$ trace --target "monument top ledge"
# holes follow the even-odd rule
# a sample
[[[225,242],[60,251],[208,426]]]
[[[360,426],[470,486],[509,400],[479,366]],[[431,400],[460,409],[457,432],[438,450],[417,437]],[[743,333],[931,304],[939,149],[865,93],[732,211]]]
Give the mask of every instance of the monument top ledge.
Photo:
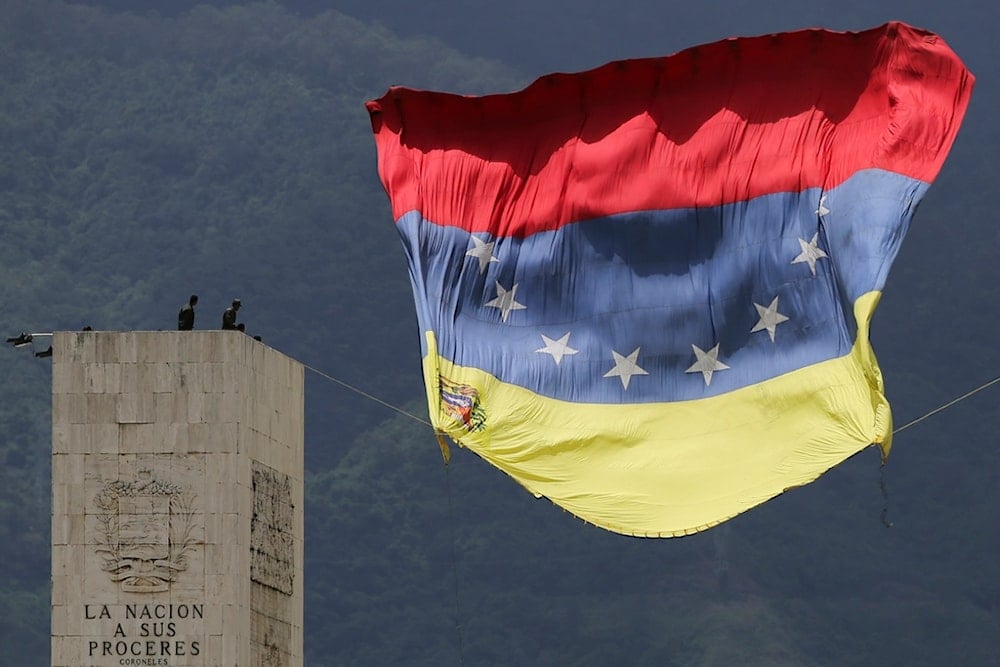
[[[58,331],[53,333],[53,363],[127,363],[180,362],[233,362],[243,365],[258,366],[268,360],[283,359],[301,367],[298,361],[240,331],[209,330],[181,331],[131,331]]]

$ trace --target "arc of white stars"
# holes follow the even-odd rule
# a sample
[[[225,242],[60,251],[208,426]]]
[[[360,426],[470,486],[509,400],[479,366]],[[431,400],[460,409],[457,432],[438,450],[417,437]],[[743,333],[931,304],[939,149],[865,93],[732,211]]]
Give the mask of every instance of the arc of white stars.
[[[570,347],[567,343],[572,332],[568,332],[558,340],[551,339],[543,334],[541,335],[545,346],[534,351],[538,353],[550,354],[556,365],[559,366],[563,356],[577,354],[578,350]]]
[[[816,275],[816,264],[817,260],[828,257],[827,253],[818,247],[818,232],[813,236],[811,241],[807,242],[801,238],[797,238],[802,252],[792,260],[792,264],[804,262],[808,264],[811,271],[814,276]]]
[[[526,309],[526,305],[516,302],[516,292],[519,285],[515,283],[510,290],[505,289],[497,280],[496,285],[497,297],[487,302],[484,306],[497,308],[501,311],[502,321],[506,322],[511,311],[516,310]]]
[[[731,368],[718,360],[719,348],[719,344],[707,352],[697,346],[692,344],[692,348],[696,358],[696,362],[684,372],[688,373],[701,372],[706,386],[710,385],[712,378],[714,372]]]
[[[827,194],[823,194],[820,198],[817,209],[815,212],[820,218],[832,212],[825,206],[825,202],[827,198]]]
[[[467,251],[466,256],[476,258],[479,264],[479,272],[482,274],[490,262],[500,262],[492,253],[495,245],[495,241],[486,242],[475,236],[470,236],[475,246]]]
[[[647,371],[638,366],[637,359],[640,349],[638,346],[633,352],[626,357],[613,350],[612,353],[615,365],[612,369],[605,373],[603,377],[607,378],[612,377],[619,377],[624,390],[627,390],[631,379],[635,375],[648,375]]]
[[[764,330],[768,332],[771,341],[774,342],[776,329],[778,324],[788,321],[788,317],[778,312],[778,298],[776,295],[768,307],[756,303],[753,303],[759,315],[759,320],[751,330],[752,333]]]

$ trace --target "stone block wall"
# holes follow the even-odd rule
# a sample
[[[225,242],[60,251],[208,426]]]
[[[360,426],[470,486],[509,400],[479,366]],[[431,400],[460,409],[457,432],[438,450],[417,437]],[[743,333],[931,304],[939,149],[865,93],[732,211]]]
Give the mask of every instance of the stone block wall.
[[[240,332],[195,331],[191,332],[76,332],[53,335],[52,664],[60,667],[142,665],[270,666],[302,664],[303,556],[303,366]]]

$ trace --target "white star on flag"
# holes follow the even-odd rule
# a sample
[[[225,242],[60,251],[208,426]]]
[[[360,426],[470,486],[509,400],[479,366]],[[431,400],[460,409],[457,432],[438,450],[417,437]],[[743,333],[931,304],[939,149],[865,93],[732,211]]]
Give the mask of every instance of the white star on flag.
[[[755,303],[754,304],[760,318],[756,325],[752,328],[751,333],[767,330],[772,342],[774,342],[776,328],[778,324],[788,321],[788,317],[782,314],[777,311],[778,303],[778,298],[776,295],[768,307]]]
[[[815,212],[818,216],[822,217],[830,213],[830,210],[825,206],[825,202],[827,195],[825,194],[820,197],[817,210]]]
[[[710,385],[712,378],[714,372],[731,368],[718,360],[719,348],[719,343],[707,353],[697,346],[692,344],[692,348],[697,360],[690,368],[684,372],[688,373],[701,372],[706,386]]]
[[[809,266],[811,271],[814,276],[816,275],[816,261],[822,258],[826,258],[829,256],[823,250],[818,247],[818,231],[813,237],[811,241],[807,242],[801,238],[798,239],[802,252],[791,262],[792,264],[806,262]]]
[[[559,365],[563,356],[577,354],[578,350],[570,347],[567,343],[572,332],[568,332],[558,340],[551,339],[543,334],[541,336],[545,346],[536,350],[537,353],[543,353],[551,355],[556,365]]]
[[[502,314],[502,321],[506,322],[511,311],[525,309],[526,306],[516,301],[516,292],[518,285],[515,283],[510,290],[503,288],[499,282],[496,282],[497,297],[493,299],[485,304],[485,306],[499,308]]]
[[[633,352],[626,357],[621,355],[616,351],[612,350],[613,358],[615,362],[615,366],[602,377],[619,377],[624,390],[627,390],[632,376],[637,375],[648,375],[647,371],[638,366],[636,362],[640,349],[638,346]]]
[[[478,260],[480,273],[484,272],[488,264],[492,262],[500,262],[492,253],[496,241],[486,242],[474,236],[470,236],[475,246],[467,251],[466,256],[473,257]]]

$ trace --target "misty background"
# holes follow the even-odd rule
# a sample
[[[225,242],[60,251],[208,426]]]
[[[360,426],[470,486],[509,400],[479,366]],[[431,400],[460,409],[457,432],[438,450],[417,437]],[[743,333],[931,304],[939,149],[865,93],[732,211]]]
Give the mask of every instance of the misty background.
[[[385,0],[250,2],[0,0],[0,322],[7,331],[170,329],[189,293],[200,294],[196,328],[217,328],[229,300],[241,297],[248,332],[293,358],[414,414],[425,415],[415,316],[405,259],[375,167],[375,148],[364,103],[395,85],[477,94],[517,90],[545,73],[589,69],[615,59],[664,55],[721,38],[815,27],[859,31],[896,19],[941,34],[977,78],[971,106],[948,161],[917,212],[874,317],[872,337],[898,427],[1000,375],[996,338],[1000,321],[1000,234],[994,194],[1000,172],[995,34],[1000,7],[984,0],[751,1]],[[680,539],[644,540],[604,532],[533,496],[469,452],[455,449],[447,472],[430,428],[309,371],[306,378],[306,665],[994,665],[1000,655],[1000,389],[992,387],[898,434],[884,474],[892,529],[883,527],[878,452],[869,448],[818,479],[704,533]],[[0,351],[0,623],[0,666],[47,665],[49,650],[51,372],[47,360],[10,348]]]

